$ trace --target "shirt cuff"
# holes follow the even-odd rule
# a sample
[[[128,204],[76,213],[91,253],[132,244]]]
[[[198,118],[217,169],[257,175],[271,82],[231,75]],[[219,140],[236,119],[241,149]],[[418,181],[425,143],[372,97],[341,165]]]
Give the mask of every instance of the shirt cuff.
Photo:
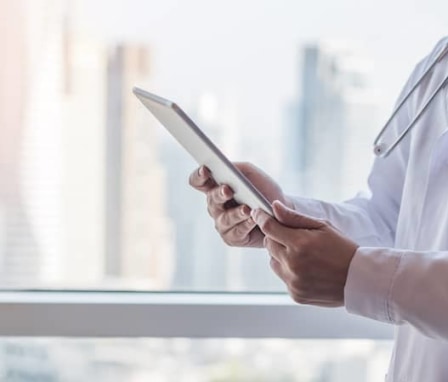
[[[391,323],[396,323],[391,310],[391,294],[393,285],[402,256],[402,252],[392,250],[383,248],[376,248],[360,247],[355,254],[350,265],[344,292],[345,306],[348,312],[381,321]]]

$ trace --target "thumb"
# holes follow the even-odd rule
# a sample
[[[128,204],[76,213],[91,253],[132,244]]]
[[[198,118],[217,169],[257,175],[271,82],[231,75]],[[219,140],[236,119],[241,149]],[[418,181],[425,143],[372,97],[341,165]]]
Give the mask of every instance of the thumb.
[[[284,204],[277,200],[273,204],[273,210],[275,218],[282,224],[291,228],[314,229],[318,229],[324,226],[323,222],[304,215],[302,215],[284,205]]]

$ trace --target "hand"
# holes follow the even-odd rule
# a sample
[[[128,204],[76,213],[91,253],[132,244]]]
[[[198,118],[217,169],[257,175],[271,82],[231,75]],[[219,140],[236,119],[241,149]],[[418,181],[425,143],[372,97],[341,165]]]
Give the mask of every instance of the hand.
[[[342,235],[326,221],[314,219],[297,213],[281,203],[276,201],[272,204],[276,220],[263,211],[258,209],[252,212],[253,218],[265,235],[264,244],[271,256],[271,266],[275,273],[285,282],[292,297],[298,303],[332,307],[344,305],[344,289],[350,263],[357,249],[358,245]]]
[[[239,205],[233,198],[234,193],[228,185],[218,185],[214,180],[210,171],[205,167],[201,167],[191,174],[189,181],[191,186],[207,195],[207,200],[208,212],[215,222],[215,227],[227,245],[231,246],[262,247],[263,243],[264,235],[250,216],[251,209],[246,205]],[[291,205],[276,182],[261,170],[255,166],[249,163],[235,163],[236,166],[248,179],[271,203],[275,200],[279,200],[286,204]]]

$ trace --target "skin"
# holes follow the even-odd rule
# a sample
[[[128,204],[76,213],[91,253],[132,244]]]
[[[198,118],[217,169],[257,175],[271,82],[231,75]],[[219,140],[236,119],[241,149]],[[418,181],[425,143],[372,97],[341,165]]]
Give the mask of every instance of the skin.
[[[208,211],[215,223],[215,227],[225,242],[231,246],[256,247],[266,247],[271,257],[270,265],[274,272],[283,280],[293,300],[299,303],[330,307],[344,306],[344,289],[351,260],[359,246],[343,235],[329,222],[302,215],[293,210],[293,203],[282,191],[279,185],[261,170],[249,163],[236,163],[237,167],[272,204],[274,213],[274,218],[260,209],[252,210],[246,205],[238,205],[233,199],[233,191],[226,185],[217,185],[208,169],[203,166],[191,174],[189,181],[191,186],[206,195]]]
[[[254,222],[250,215],[251,209],[246,205],[238,205],[233,199],[233,192],[229,186],[225,185],[218,186],[213,179],[209,170],[205,167],[201,167],[190,175],[189,182],[192,187],[206,195],[208,212],[214,221],[216,229],[226,244],[230,246],[247,247],[263,247],[263,243],[264,235]],[[283,193],[280,187],[274,180],[261,170],[255,166],[249,163],[235,163],[235,165],[267,199],[271,203],[275,200],[279,200],[292,208],[292,203]]]
[[[293,300],[299,303],[330,307],[344,306],[344,289],[351,260],[358,249],[358,245],[345,237],[327,221],[315,219],[297,213],[280,202],[274,201],[273,206],[275,219],[259,209],[252,212],[253,219],[264,234],[264,245],[268,250],[271,257],[270,265],[274,272],[284,281]]]

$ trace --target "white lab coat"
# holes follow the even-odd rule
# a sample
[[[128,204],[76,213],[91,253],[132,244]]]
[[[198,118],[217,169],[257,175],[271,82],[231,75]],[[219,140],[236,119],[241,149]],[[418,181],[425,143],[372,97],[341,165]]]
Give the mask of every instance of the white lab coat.
[[[411,133],[387,158],[376,159],[369,180],[370,194],[338,204],[295,198],[296,211],[317,217],[327,219],[361,246],[352,260],[345,289],[345,305],[349,312],[396,325],[395,345],[390,367],[386,380],[396,382],[448,382],[448,85],[445,88]],[[405,128],[429,94],[433,91],[448,72],[448,56],[437,65],[432,75],[414,94],[390,129],[386,139],[390,140]],[[444,38],[435,48],[431,54],[418,64],[402,94],[406,94],[410,87],[432,62],[442,47],[448,45],[448,38]]]

